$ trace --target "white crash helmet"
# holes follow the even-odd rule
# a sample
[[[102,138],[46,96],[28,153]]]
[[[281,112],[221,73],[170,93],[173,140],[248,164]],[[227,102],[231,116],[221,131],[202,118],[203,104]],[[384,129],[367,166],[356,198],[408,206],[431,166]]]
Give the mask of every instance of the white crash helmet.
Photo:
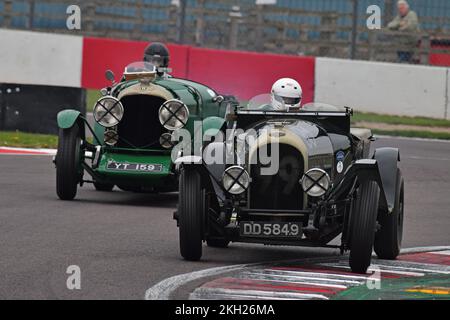
[[[299,83],[295,80],[290,78],[284,78],[275,82],[272,88],[271,95],[271,99],[272,107],[276,110],[286,110],[292,108],[301,108],[302,97],[303,93],[302,88]]]

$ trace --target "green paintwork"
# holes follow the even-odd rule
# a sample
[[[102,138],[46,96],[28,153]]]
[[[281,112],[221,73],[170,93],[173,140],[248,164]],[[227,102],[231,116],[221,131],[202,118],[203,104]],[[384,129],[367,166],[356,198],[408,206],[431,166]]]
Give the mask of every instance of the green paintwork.
[[[172,164],[170,156],[164,155],[140,155],[126,154],[104,153],[101,158],[99,167],[94,171],[104,179],[111,181],[117,184],[124,183],[142,185],[150,185],[159,184],[163,185],[163,178],[166,178],[172,174]],[[162,171],[153,173],[149,172],[133,171],[116,171],[107,169],[107,162],[112,161],[120,163],[154,164],[160,164],[164,167]]]
[[[100,125],[96,122],[95,121],[94,128],[94,132],[96,136],[100,141],[104,141],[104,138],[105,128]]]
[[[215,117],[209,117],[205,119],[204,118],[202,126],[203,132],[209,135],[210,136],[215,136],[222,128],[225,122],[225,118]]]
[[[58,113],[57,118],[58,127],[62,129],[67,129],[72,127],[75,123],[79,117],[81,113],[76,110],[68,109],[62,111]]]
[[[105,128],[94,122],[93,127],[94,133],[101,143],[99,167],[92,168],[88,160],[83,168],[92,176],[94,181],[122,185],[165,189],[170,188],[176,189],[176,175],[171,158],[171,150],[143,150],[108,147],[103,143]],[[214,99],[218,94],[208,87],[192,81],[168,77],[159,77],[154,80],[153,84],[161,86],[171,93],[174,99],[179,99],[189,108],[190,116],[185,128],[194,134],[194,121],[203,121],[204,133],[207,129],[210,135],[212,130],[217,133],[224,124],[225,107],[221,105]],[[125,171],[116,171],[107,169],[108,161],[123,163],[154,164],[163,164],[163,171],[159,172]],[[66,110],[58,113],[58,125],[62,128],[70,128],[80,116],[80,112],[73,110]],[[112,87],[111,96],[118,97],[123,90],[140,83],[138,80],[123,81]],[[94,139],[93,144],[98,146],[99,142]]]
[[[209,88],[202,86],[201,87],[196,83],[180,79],[172,78],[165,80],[158,80],[154,82],[172,92],[175,96],[186,104],[189,108],[192,115],[196,115],[201,118],[204,118],[206,113],[212,112],[216,114],[213,115],[218,115],[219,110],[219,106],[211,100],[214,98],[206,92]]]

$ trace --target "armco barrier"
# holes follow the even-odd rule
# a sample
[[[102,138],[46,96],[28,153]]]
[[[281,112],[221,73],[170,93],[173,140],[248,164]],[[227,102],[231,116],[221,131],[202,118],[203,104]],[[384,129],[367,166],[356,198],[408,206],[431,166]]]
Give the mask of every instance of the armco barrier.
[[[296,79],[301,83],[304,93],[304,102],[309,102],[313,101],[314,95],[314,76],[315,58],[311,57],[303,57],[230,51],[193,48],[190,51],[188,73],[190,79],[208,84],[220,93],[234,95],[241,99],[248,99],[256,95],[270,92],[271,87],[275,81],[282,77],[290,77]]]
[[[448,105],[448,68],[404,65],[400,64],[369,62],[322,58],[317,58],[316,63],[316,76],[315,101],[330,102],[338,105],[349,106],[359,111],[396,115],[419,116],[438,118],[445,118]]]
[[[75,109],[80,111],[84,114],[86,111],[85,107],[86,103],[86,93],[85,89],[79,88],[55,86],[27,85],[19,84],[0,84],[0,130],[30,132],[35,133],[58,134],[58,129],[56,119],[58,112],[65,109]]]
[[[104,78],[105,71],[109,69],[113,71],[119,79],[127,65],[132,62],[138,61],[142,61],[144,51],[149,42],[106,39],[96,38],[84,38],[83,47],[82,87],[90,89],[99,89],[108,85],[108,81]],[[187,78],[188,55],[189,47],[180,45],[168,44],[171,55],[170,65],[173,70],[173,75],[182,78]]]

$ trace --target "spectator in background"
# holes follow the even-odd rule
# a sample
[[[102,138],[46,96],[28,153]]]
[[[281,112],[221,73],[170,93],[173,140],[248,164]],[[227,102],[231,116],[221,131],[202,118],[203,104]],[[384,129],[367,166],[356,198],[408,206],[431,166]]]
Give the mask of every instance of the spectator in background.
[[[391,30],[400,31],[416,32],[420,31],[419,24],[418,16],[414,11],[410,10],[410,6],[406,0],[399,0],[397,4],[398,14],[393,21],[390,22],[387,27]]]
[[[402,46],[407,46],[416,47],[417,43],[416,33],[420,31],[419,20],[417,14],[411,10],[409,5],[406,0],[399,0],[397,4],[398,11],[398,15],[387,26],[388,30],[406,32],[410,35],[405,35],[400,44]],[[398,57],[400,62],[411,62],[413,55],[413,51],[407,51],[403,50],[398,52]]]

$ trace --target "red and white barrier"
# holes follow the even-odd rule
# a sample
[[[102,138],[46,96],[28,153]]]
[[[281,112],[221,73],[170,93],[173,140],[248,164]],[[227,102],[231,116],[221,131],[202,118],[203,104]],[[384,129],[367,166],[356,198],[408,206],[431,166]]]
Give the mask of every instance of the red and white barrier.
[[[421,116],[450,119],[450,69],[443,67],[430,67],[308,57],[253,53],[199,48],[169,44],[171,55],[171,66],[174,76],[191,79],[209,85],[221,93],[234,95],[241,99],[246,100],[256,95],[269,92],[274,81],[283,77],[293,77],[301,83],[304,90],[304,102],[317,101],[352,107],[360,111],[413,116]],[[142,59],[143,52],[148,43],[144,42],[72,36],[8,30],[0,30],[0,37],[3,41],[0,47],[0,82],[77,87],[92,89],[99,89],[109,84],[103,75],[107,69],[111,69],[119,76],[128,63]]]
[[[109,84],[104,75],[106,70],[110,69],[119,77],[123,73],[124,69],[129,63],[142,60],[144,51],[146,47],[149,43],[140,41],[116,40],[110,39],[85,37],[83,40],[83,50],[82,79],[81,83],[82,87],[90,89],[99,89]],[[189,47],[179,45],[169,44],[168,47],[171,53],[170,64],[175,77],[187,78],[188,74],[187,70],[188,66],[188,55]]]
[[[171,55],[170,65],[173,70],[172,74],[176,77],[185,78],[207,84],[220,93],[234,95],[242,99],[248,99],[256,95],[269,92],[273,83],[281,77],[292,77],[301,82],[304,90],[304,101],[309,102],[313,101],[314,89],[314,69],[315,59],[311,57],[303,57],[220,50],[208,49],[168,44]],[[117,74],[121,74],[128,63],[141,60],[148,42],[141,42],[93,38],[84,38],[82,81],[82,86],[86,88],[101,88],[108,84],[104,77],[105,70],[110,69]]]
[[[208,84],[220,92],[226,94],[234,95],[242,99],[249,99],[257,95],[265,93],[269,93],[274,82],[280,78],[289,77],[293,78],[299,81],[304,89],[304,102],[312,102],[314,97],[314,76],[315,58],[311,57],[305,57],[281,55],[207,49],[195,48],[191,48],[189,58],[188,78],[200,82]]]

